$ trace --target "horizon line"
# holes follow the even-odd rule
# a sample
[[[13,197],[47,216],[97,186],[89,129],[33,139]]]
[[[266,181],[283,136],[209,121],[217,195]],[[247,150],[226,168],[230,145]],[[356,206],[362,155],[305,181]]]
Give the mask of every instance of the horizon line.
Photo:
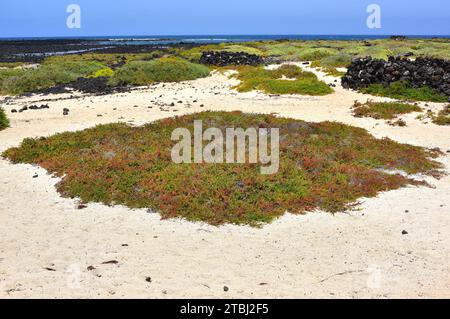
[[[358,36],[381,37],[397,36],[416,37],[450,37],[450,34],[403,34],[399,33],[385,34],[346,34],[342,33],[336,34],[317,34],[307,33],[305,34],[171,34],[163,35],[165,34],[153,35],[151,34],[147,35],[143,34],[127,35],[78,35],[74,36],[64,35],[57,35],[35,36],[0,36],[0,39],[37,39],[60,38],[69,38],[73,39],[86,38],[96,38],[119,37],[153,37],[157,38],[164,37],[170,38],[171,37],[198,37],[202,36],[207,37],[215,37],[238,36],[258,37],[261,36],[284,36],[288,37],[295,36]]]

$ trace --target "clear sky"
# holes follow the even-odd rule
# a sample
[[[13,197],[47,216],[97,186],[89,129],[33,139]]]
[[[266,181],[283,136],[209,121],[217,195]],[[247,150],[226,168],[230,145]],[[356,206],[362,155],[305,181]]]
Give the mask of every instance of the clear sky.
[[[248,35],[265,34],[361,34],[450,35],[450,0],[265,0],[0,0],[0,37],[76,36],[147,35],[223,35],[244,34]],[[368,15],[366,11],[368,4],[377,4],[381,6],[382,29],[370,29],[365,25]],[[66,9],[69,4],[78,4],[81,8],[81,29],[69,29],[66,25],[67,16]]]

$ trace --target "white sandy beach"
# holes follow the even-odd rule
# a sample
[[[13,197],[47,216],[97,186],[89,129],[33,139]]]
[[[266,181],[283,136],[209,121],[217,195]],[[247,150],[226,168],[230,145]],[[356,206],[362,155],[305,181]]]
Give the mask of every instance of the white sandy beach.
[[[29,165],[14,165],[0,158],[0,298],[7,298],[247,298],[373,298],[426,298],[450,297],[450,175],[438,180],[426,178],[434,187],[410,187],[384,193],[375,198],[362,200],[356,211],[334,215],[319,211],[300,216],[288,214],[261,229],[230,225],[218,227],[178,220],[160,220],[159,216],[146,211],[92,204],[85,209],[77,209],[77,200],[60,197],[53,186],[59,180],[50,176],[41,168]],[[207,110],[219,110],[270,113],[314,122],[332,120],[364,128],[377,137],[388,137],[399,142],[433,148],[438,146],[446,155],[440,158],[450,173],[450,127],[439,126],[416,119],[418,112],[402,116],[408,127],[394,127],[370,118],[356,118],[351,115],[353,100],[385,100],[345,90],[336,81],[335,93],[324,97],[290,96],[270,96],[259,93],[238,93],[230,88],[237,81],[215,72],[211,77],[183,83],[162,84],[107,96],[57,95],[25,97],[10,99],[0,98],[0,105],[7,111],[12,127],[0,132],[0,151],[19,144],[24,138],[50,135],[58,132],[79,130],[99,124],[123,121],[137,126],[162,118]],[[12,109],[34,104],[49,104],[49,109],[11,113]],[[440,110],[445,104],[419,103],[425,109]],[[329,84],[336,79],[314,71]],[[68,116],[63,116],[63,108],[71,109]],[[175,107],[159,107],[174,102]]]

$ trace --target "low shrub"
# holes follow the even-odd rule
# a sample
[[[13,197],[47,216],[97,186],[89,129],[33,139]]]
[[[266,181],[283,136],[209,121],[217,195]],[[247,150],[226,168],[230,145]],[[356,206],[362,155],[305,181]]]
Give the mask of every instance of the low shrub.
[[[319,81],[314,73],[304,71],[296,65],[284,65],[274,70],[268,70],[261,67],[251,67],[249,66],[238,68],[238,74],[234,76],[242,82],[235,88],[240,92],[246,92],[254,90],[260,90],[269,94],[289,94],[312,95],[326,95],[332,93],[333,91],[326,83]]]
[[[110,68],[105,68],[100,70],[99,70],[90,75],[89,78],[107,77],[112,77],[114,75],[114,71]]]
[[[9,121],[5,113],[4,109],[0,107],[0,130],[2,130],[8,127],[9,127]]]
[[[35,69],[17,70],[0,70],[0,93],[3,94],[19,95],[24,93],[33,92],[40,90],[49,88],[59,84],[65,84],[74,81],[78,78],[87,76],[97,71],[105,68],[105,66],[98,62],[62,62],[60,63],[45,64]]]
[[[416,105],[412,104],[401,103],[393,102],[375,102],[369,101],[363,104],[356,101],[353,107],[353,115],[356,117],[371,117],[377,119],[394,119],[398,115],[414,112],[419,112],[423,110]]]
[[[163,218],[183,218],[193,221],[201,221],[216,225],[227,223],[258,225],[271,221],[287,212],[299,214],[320,209],[333,213],[345,210],[353,206],[359,198],[376,196],[379,192],[391,190],[410,185],[427,185],[423,182],[387,171],[400,170],[410,174],[421,173],[433,175],[443,166],[432,159],[440,155],[438,151],[397,143],[388,139],[377,139],[363,129],[333,122],[312,123],[268,115],[246,114],[239,112],[205,112],[160,120],[144,126],[132,127],[125,124],[111,124],[99,126],[78,132],[67,132],[44,138],[25,139],[20,147],[9,149],[2,154],[14,163],[36,164],[63,178],[56,188],[63,196],[80,199],[84,202],[99,202],[109,205],[125,205],[132,208],[150,208],[161,214]],[[177,164],[172,161],[171,152],[175,143],[170,139],[174,128],[188,128],[192,136],[194,120],[202,120],[205,130],[212,127],[219,128],[223,133],[226,128],[278,128],[280,133],[280,164],[278,173],[271,175],[260,175],[261,164]]]
[[[350,54],[340,53],[335,55],[325,57],[318,61],[318,65],[322,67],[348,67],[351,63],[353,58]]]
[[[368,94],[379,96],[387,97],[404,100],[415,101],[448,102],[448,97],[440,93],[429,87],[413,88],[406,83],[398,81],[400,82],[394,82],[389,85],[377,84],[371,84],[366,88],[362,88],[361,92]]]
[[[312,61],[319,60],[326,57],[332,56],[332,55],[337,53],[337,51],[333,49],[323,48],[309,48],[302,50],[302,51],[298,56],[299,61]]]
[[[434,124],[441,125],[450,125],[450,105],[447,105],[443,110],[439,111],[437,115],[435,117],[434,115],[432,121]]]
[[[173,57],[169,58],[162,58],[150,61],[137,61],[131,62],[118,69],[110,80],[110,83],[114,85],[147,85],[156,82],[177,82],[191,80],[208,76],[210,72],[207,67],[189,62],[183,59]]]

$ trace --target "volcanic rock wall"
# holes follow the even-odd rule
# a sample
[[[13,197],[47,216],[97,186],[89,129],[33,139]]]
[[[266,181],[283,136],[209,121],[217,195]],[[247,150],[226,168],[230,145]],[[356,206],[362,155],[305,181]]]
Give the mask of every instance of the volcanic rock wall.
[[[407,81],[412,87],[417,88],[424,86],[428,86],[450,97],[450,61],[441,59],[429,58],[418,58],[414,61],[400,58],[389,57],[388,61],[368,57],[364,58],[355,59],[350,66],[347,73],[342,79],[342,85],[346,88],[358,89],[366,87],[371,84],[379,83],[387,85],[393,82],[400,81]]]
[[[222,66],[235,65],[258,65],[264,62],[260,56],[243,52],[237,52],[215,51],[204,51],[200,60],[200,63],[210,65]]]

